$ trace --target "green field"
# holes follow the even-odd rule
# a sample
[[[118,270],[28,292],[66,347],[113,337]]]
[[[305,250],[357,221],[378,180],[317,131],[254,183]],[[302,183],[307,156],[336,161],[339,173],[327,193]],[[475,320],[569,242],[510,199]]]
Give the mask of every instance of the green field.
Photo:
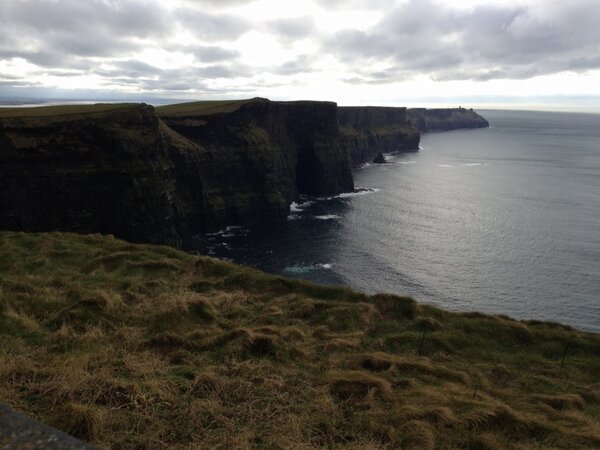
[[[600,448],[600,335],[578,331],[557,324],[519,321],[476,313],[452,313],[391,294],[370,296],[339,287],[327,287],[267,274],[206,257],[193,256],[168,247],[130,244],[110,237],[55,234],[0,233],[0,401],[60,429],[105,448],[125,449],[160,448],[216,448],[481,449]]]
[[[0,118],[14,118],[45,117],[82,114],[109,112],[117,110],[132,109],[137,107],[141,104],[135,103],[131,103],[109,104],[104,103],[100,104],[75,104],[31,107],[10,107],[8,108],[0,107]]]
[[[237,110],[244,104],[254,101],[255,99],[246,99],[242,100],[226,100],[204,101],[192,102],[161,106],[155,108],[156,112],[159,116],[185,116],[189,115],[196,116],[208,115],[222,113],[233,112]]]

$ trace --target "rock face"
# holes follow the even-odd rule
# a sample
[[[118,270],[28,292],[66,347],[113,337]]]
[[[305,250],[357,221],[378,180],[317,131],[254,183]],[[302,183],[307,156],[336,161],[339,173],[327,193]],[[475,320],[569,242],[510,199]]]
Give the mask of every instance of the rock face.
[[[201,102],[155,108],[142,104],[116,105],[88,105],[0,110],[0,229],[31,231],[66,231],[110,234],[134,242],[179,244],[185,236],[217,230],[227,225],[276,223],[286,220],[290,204],[300,195],[329,196],[353,190],[352,166],[368,161],[381,152],[418,151],[420,135],[408,117],[424,130],[487,126],[487,121],[473,112],[465,110],[411,110],[408,115],[406,108],[370,107],[339,107],[333,102],[276,102],[258,98],[244,101]]]
[[[383,154],[384,153],[378,153],[376,157],[374,158],[372,162],[375,164],[385,164],[386,162],[386,160]]]
[[[340,139],[336,104],[327,102],[271,102],[264,98],[243,103],[237,110],[216,113],[199,111],[187,113],[158,112],[163,122],[170,156],[175,165],[178,183],[179,215],[182,228],[205,231],[221,227],[227,224],[246,224],[283,221],[287,216],[290,204],[300,193],[320,197],[353,190],[353,182],[350,159]]]
[[[134,242],[176,243],[178,238],[175,228],[173,205],[174,186],[172,176],[173,165],[164,151],[156,117],[151,106],[131,105],[107,111],[78,114],[51,115],[42,117],[30,116],[0,118],[0,229],[31,231],[47,231],[56,230],[86,233],[96,232],[115,235]]]
[[[171,114],[167,111],[159,119],[151,105],[119,105],[91,107],[63,107],[59,110],[27,109],[12,112],[0,111],[0,229],[31,231],[66,231],[110,234],[134,242],[166,243],[177,244],[181,238],[196,233],[211,231],[230,225],[280,222],[286,220],[290,204],[300,194],[319,196],[333,195],[354,189],[350,158],[340,139],[336,104],[324,102],[273,102],[263,99],[254,99],[224,110]]]
[[[420,137],[419,132],[410,121],[407,115],[407,109],[403,107],[338,107],[338,117],[343,143],[350,153],[353,165],[358,165],[364,162],[372,160],[375,155],[380,152],[417,151],[419,147]]]
[[[417,129],[422,132],[426,132],[436,130],[449,130],[469,128],[482,128],[489,127],[489,123],[487,120],[471,109],[459,108],[437,109],[413,108],[408,110],[408,117]]]

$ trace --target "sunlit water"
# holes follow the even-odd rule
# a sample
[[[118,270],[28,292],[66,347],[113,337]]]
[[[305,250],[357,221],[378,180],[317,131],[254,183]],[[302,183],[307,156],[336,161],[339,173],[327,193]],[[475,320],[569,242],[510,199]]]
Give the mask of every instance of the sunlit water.
[[[274,273],[307,279],[326,284],[343,284],[370,293],[383,291],[410,294],[420,301],[455,310],[471,310],[506,314],[519,318],[560,321],[583,329],[600,331],[600,115],[535,112],[481,111],[493,126],[487,129],[424,134],[419,153],[388,156],[389,165],[368,165],[355,171],[355,185],[368,190],[351,195],[315,200],[294,207],[287,224],[269,229],[233,229],[206,238],[204,251]]]

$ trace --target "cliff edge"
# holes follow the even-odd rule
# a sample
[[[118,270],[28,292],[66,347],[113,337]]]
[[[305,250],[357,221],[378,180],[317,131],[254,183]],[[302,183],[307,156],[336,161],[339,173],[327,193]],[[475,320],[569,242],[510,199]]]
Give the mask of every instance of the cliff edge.
[[[424,132],[439,130],[445,130],[484,128],[489,127],[489,122],[484,118],[472,109],[467,109],[461,107],[457,108],[436,109],[414,108],[408,109],[408,117],[412,123],[419,131]]]
[[[368,107],[338,107],[338,117],[343,144],[347,149],[355,166],[370,160],[376,155],[381,152],[418,151],[420,138],[419,130],[414,127],[407,115],[407,109],[403,107]]]

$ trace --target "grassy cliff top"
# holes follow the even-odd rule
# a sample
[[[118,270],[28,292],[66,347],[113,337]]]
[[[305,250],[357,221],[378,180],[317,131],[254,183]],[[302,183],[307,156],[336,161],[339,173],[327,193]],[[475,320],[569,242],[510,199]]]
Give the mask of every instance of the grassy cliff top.
[[[600,444],[600,335],[577,331],[558,324],[514,321],[508,317],[452,313],[393,295],[366,296],[346,288],[320,286],[263,273],[205,257],[196,257],[167,247],[131,244],[108,237],[0,232],[0,401],[62,430],[106,448],[272,448],[348,448],[481,449],[598,448]]]
[[[79,104],[59,105],[32,107],[12,107],[8,108],[0,107],[0,118],[13,118],[46,117],[70,115],[109,112],[117,110],[132,109],[139,107],[142,104],[136,103],[122,103],[120,104]]]
[[[155,108],[157,114],[164,117],[169,116],[186,116],[191,115],[195,116],[210,115],[220,113],[225,113],[237,111],[242,105],[257,100],[256,97],[252,99],[234,100],[225,100],[203,101],[191,102],[168,105],[160,106]]]

